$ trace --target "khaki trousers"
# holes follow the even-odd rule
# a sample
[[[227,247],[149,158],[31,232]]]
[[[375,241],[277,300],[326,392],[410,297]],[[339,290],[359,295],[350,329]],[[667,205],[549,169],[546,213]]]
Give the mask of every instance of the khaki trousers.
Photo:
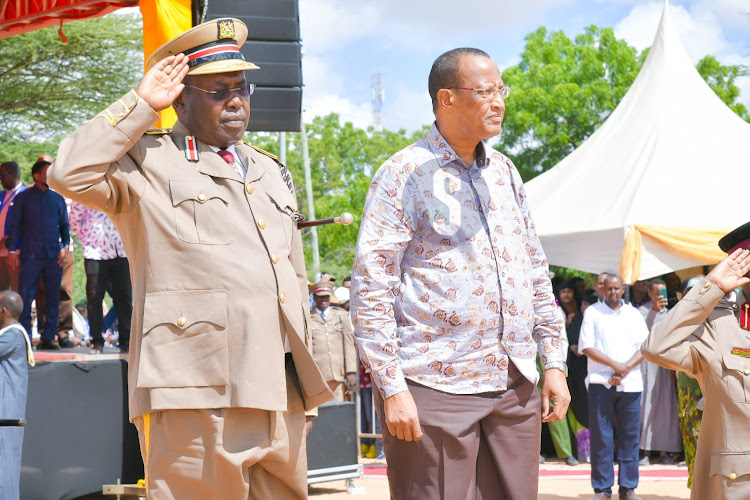
[[[148,500],[172,499],[183,500],[264,500],[307,499],[307,470],[305,424],[305,413],[294,368],[291,362],[287,367],[288,412],[279,412],[242,408],[166,410],[135,418],[146,474]]]
[[[395,500],[537,500],[541,422],[541,397],[535,385],[522,376],[514,365],[509,363],[509,389],[503,392],[472,395],[458,395],[441,392],[406,380],[416,405],[424,436],[420,442],[407,442],[392,436],[384,422],[382,429],[391,497]],[[379,416],[383,418],[383,401],[378,391],[373,391]]]
[[[334,396],[333,401],[345,401],[344,386],[344,382],[340,382],[331,380],[333,381],[327,381],[329,388],[333,392]]]

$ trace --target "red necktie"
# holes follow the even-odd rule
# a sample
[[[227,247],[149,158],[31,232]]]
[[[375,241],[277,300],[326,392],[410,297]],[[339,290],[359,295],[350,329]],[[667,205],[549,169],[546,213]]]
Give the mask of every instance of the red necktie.
[[[242,177],[242,173],[235,162],[234,157],[232,153],[226,149],[220,149],[216,152],[222,159],[231,166],[236,173]]]
[[[750,330],[750,302],[744,302],[740,308],[740,312],[739,321],[741,328],[746,330]]]

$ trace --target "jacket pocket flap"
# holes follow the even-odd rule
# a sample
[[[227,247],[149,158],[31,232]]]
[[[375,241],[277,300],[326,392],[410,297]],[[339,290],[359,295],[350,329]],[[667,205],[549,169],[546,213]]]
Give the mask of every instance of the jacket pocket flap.
[[[733,480],[745,475],[750,474],[750,452],[746,453],[717,453],[711,455],[710,464],[710,476],[718,474],[725,476]]]
[[[187,200],[195,201],[199,203],[203,203],[211,199],[216,198],[225,201],[221,195],[219,188],[212,182],[201,179],[170,179],[169,183],[173,206],[175,207]]]
[[[160,324],[169,324],[184,330],[197,323],[203,322],[212,324],[222,329],[227,326],[227,290],[198,290],[196,291],[183,291],[155,292],[146,295],[145,300],[143,320],[143,333],[146,334],[156,326]]]
[[[144,309],[144,334],[141,341],[136,388],[147,388],[224,387],[229,384],[229,368],[227,324],[227,290],[206,290],[208,291],[160,292],[147,294]]]
[[[722,359],[723,359],[723,363],[728,370],[733,370],[743,372],[747,369],[750,369],[750,359],[737,356],[730,354],[723,354]]]

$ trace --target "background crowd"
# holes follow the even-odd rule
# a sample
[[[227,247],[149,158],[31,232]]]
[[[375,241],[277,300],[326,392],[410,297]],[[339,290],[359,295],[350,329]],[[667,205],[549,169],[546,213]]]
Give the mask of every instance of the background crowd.
[[[98,354],[107,346],[128,353],[132,296],[128,260],[119,234],[105,214],[63,198],[46,186],[46,170],[54,159],[46,155],[39,158],[31,168],[34,184],[21,183],[21,169],[15,161],[0,164],[0,179],[3,189],[0,194],[0,288],[19,292],[24,305],[19,321],[30,334],[37,350],[56,350],[85,345]],[[381,423],[373,410],[371,378],[359,361],[349,311],[350,276],[338,282],[334,275],[323,272],[310,285],[311,336],[313,354],[337,400],[354,400],[357,393],[360,398],[361,453],[368,458],[383,458],[382,440],[371,437],[381,434]],[[638,393],[640,418],[628,417],[630,428],[635,429],[639,465],[656,463],[671,465],[685,461],[690,469],[694,459],[701,414],[701,393],[697,382],[681,371],[676,373],[638,359],[638,381],[632,390],[623,385],[621,392]],[[597,445],[592,443],[590,390],[589,361],[579,344],[586,310],[593,305],[607,303],[605,283],[609,273],[601,273],[594,286],[581,277],[554,277],[552,282],[567,334],[568,384],[572,399],[566,421],[545,423],[540,462],[553,455],[571,465],[590,461]],[[677,274],[672,273],[649,281],[642,280],[621,289],[622,303],[637,310],[640,325],[647,333],[699,278],[681,281]],[[86,279],[86,302],[73,306],[73,233],[82,246]],[[105,292],[112,297],[112,307],[107,311]],[[622,460],[613,448],[612,462]]]

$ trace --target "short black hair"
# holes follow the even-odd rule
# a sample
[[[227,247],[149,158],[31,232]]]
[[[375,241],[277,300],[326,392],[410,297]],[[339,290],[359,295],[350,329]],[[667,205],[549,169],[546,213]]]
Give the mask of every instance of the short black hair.
[[[31,169],[32,176],[36,174],[41,172],[44,168],[49,166],[52,163],[46,161],[40,160],[42,161],[37,161],[32,167],[32,171]]]
[[[480,49],[464,47],[453,49],[442,54],[433,63],[428,79],[428,89],[433,105],[433,111],[437,106],[437,94],[439,90],[449,88],[461,86],[460,75],[460,62],[462,57],[468,55],[480,56],[490,58],[488,54]]]
[[[3,290],[0,294],[0,307],[2,307],[9,311],[11,315],[14,319],[18,320],[23,309],[23,302],[21,296],[17,293],[11,290]]]
[[[657,278],[655,278],[649,281],[649,288],[647,289],[651,290],[655,285],[662,285],[666,286],[666,282],[664,280]]]
[[[11,161],[3,162],[0,166],[0,170],[6,170],[15,175],[20,177],[21,171],[20,167],[17,162]]]

